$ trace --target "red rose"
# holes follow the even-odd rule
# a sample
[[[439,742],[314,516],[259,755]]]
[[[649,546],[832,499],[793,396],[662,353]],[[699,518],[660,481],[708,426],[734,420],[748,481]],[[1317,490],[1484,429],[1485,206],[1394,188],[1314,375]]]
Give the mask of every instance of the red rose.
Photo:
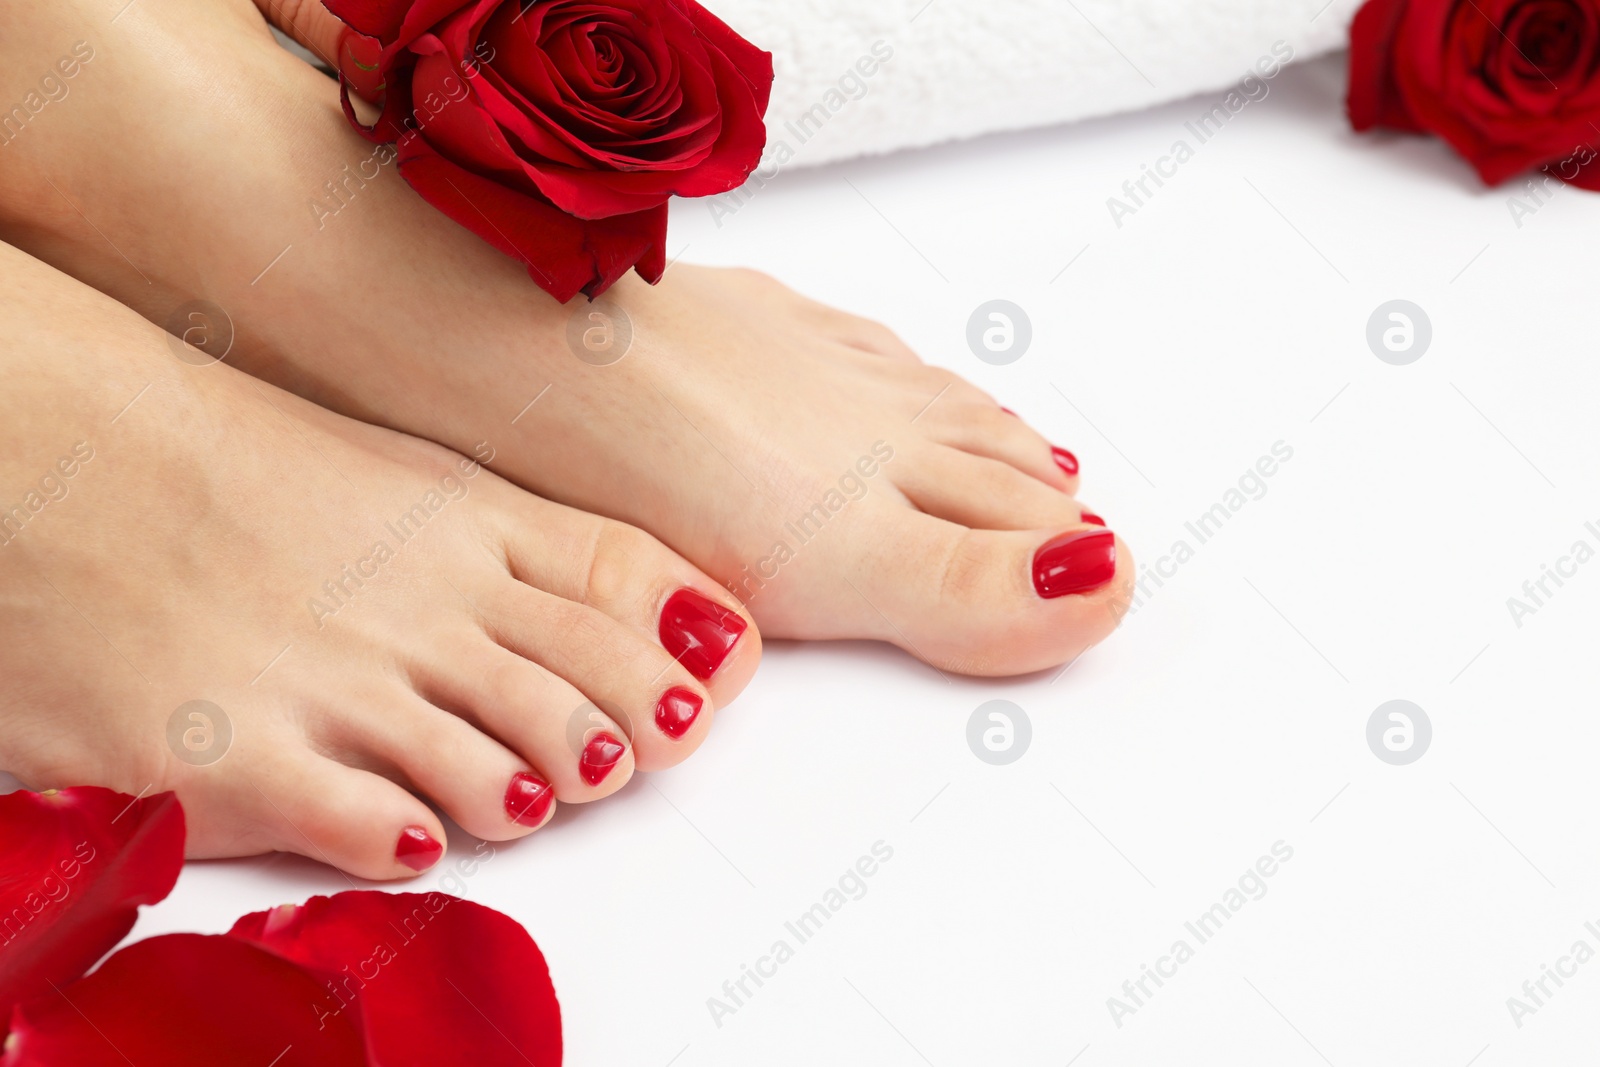
[[[766,140],[763,120],[772,81],[772,59],[691,0],[325,0],[328,8],[355,31],[377,39],[382,48],[377,73],[383,84],[383,115],[366,133],[376,141],[397,140],[400,173],[426,200],[487,241],[527,264],[536,282],[563,302],[580,291],[596,297],[631,268],[653,283],[664,271],[668,197],[713,195],[740,185],[757,164]]]
[[[1600,166],[1594,165],[1600,140],[1600,5],[1596,0],[1371,0],[1356,14],[1351,33],[1349,116],[1358,131],[1377,126],[1437,134],[1470,161],[1487,184],[1496,184],[1536,166],[1574,184],[1600,190]]]

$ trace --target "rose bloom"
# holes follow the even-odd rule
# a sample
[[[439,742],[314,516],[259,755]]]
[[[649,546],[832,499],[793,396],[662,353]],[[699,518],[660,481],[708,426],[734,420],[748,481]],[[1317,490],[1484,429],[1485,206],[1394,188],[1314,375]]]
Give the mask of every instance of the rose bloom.
[[[347,115],[374,141],[396,140],[401,174],[427,201],[504,252],[523,261],[536,281],[559,300],[599,295],[632,267],[652,283],[664,272],[668,198],[713,195],[740,186],[759,161],[765,142],[764,116],[773,77],[771,58],[692,0],[327,0],[327,7],[356,32],[375,38],[382,48],[376,75],[382,79],[383,113],[372,128],[357,123],[346,94]]]
[[[1439,135],[1471,163],[1486,183],[1496,184],[1532,168],[1544,167],[1565,181],[1600,190],[1600,166],[1592,165],[1600,151],[1600,3],[1595,0],[1368,0],[1352,23],[1349,114],[1356,130],[1380,126]]]

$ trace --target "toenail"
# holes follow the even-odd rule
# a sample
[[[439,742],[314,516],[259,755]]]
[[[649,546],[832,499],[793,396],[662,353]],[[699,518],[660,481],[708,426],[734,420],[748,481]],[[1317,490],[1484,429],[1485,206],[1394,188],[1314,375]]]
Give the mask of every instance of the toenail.
[[[1018,417],[1016,412],[1006,407],[1003,406],[999,409],[1003,412],[1014,417]]]
[[[579,767],[581,776],[589,785],[596,785],[606,777],[621,758],[625,750],[622,743],[609,734],[603,732],[596,735],[587,742],[581,754]]]
[[[1069,476],[1077,475],[1079,471],[1079,462],[1077,458],[1072,452],[1058,447],[1052,446],[1051,450],[1054,461]]]
[[[504,804],[507,814],[512,821],[522,825],[536,827],[542,825],[549,813],[554,797],[553,789],[548,782],[528,772],[519,772],[512,778],[505,795]]]
[[[423,871],[434,865],[442,855],[443,846],[422,827],[413,825],[403,829],[396,847],[395,854],[396,860],[414,871]]]
[[[1085,523],[1103,527],[1106,526],[1105,520],[1093,512],[1083,509],[1080,514],[1080,521]]]
[[[699,695],[683,687],[675,687],[663,695],[656,708],[655,719],[657,726],[672,739],[680,739],[690,728],[700,712],[703,702]]]
[[[1033,562],[1033,582],[1039,596],[1048,599],[1097,589],[1111,580],[1115,573],[1116,565],[1115,535],[1109,529],[1069,533],[1051,540],[1038,549]]]
[[[699,680],[708,680],[720,667],[748,626],[742,617],[690,589],[681,589],[670,597],[663,608],[659,629],[660,639],[664,648]]]
[[[382,47],[378,40],[348,29],[344,34],[338,50],[340,72],[346,80],[362,91],[370,89],[378,79],[377,71],[381,61]]]

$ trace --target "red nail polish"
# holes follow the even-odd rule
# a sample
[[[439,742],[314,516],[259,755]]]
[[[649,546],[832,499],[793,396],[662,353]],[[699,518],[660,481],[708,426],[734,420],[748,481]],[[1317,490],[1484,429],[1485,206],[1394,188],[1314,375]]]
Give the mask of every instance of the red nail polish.
[[[1014,417],[1018,417],[1016,412],[1006,407],[1003,406],[999,409],[1003,412]]]
[[[1038,596],[1047,599],[1090,591],[1101,587],[1113,578],[1116,566],[1115,534],[1108,530],[1094,530],[1064,534],[1044,544],[1036,553],[1033,563],[1033,580]]]
[[[663,608],[659,628],[660,639],[665,649],[698,679],[706,681],[718,670],[748,626],[742,617],[692,590],[682,589],[671,596]]]
[[[625,751],[623,744],[608,733],[599,733],[588,741],[581,754],[579,766],[581,776],[589,785],[596,785],[605,778],[620,759]]]
[[[675,687],[663,695],[656,708],[655,719],[658,728],[675,740],[680,738],[689,730],[701,710],[703,702],[699,695],[683,687]]]
[[[1052,446],[1051,450],[1054,461],[1068,476],[1077,475],[1079,471],[1079,462],[1076,456],[1070,451],[1057,447]]]
[[[402,829],[395,851],[396,860],[414,871],[423,871],[434,865],[442,855],[443,845],[432,837],[423,827],[413,825]]]
[[[504,804],[508,816],[512,821],[522,825],[536,827],[542,825],[548,815],[554,799],[553,789],[548,782],[528,772],[519,772],[512,778],[505,795]]]
[[[1093,512],[1085,509],[1081,511],[1080,518],[1081,522],[1103,527],[1106,526],[1105,520]]]
[[[347,29],[340,42],[337,55],[340,74],[356,94],[364,98],[373,98],[381,91],[382,83],[379,70],[382,54],[382,44],[376,39]]]

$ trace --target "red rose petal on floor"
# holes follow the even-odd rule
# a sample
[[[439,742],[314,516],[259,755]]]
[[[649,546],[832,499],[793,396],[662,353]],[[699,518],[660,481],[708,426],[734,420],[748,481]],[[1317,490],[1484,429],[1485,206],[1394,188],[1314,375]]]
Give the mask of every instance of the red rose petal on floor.
[[[141,941],[115,954],[90,976],[22,1004],[16,1009],[0,1061],[0,1067],[206,1067],[226,1064],[283,1067],[365,1067],[370,1062],[363,1048],[359,1014],[351,1012],[321,1018],[311,1007],[329,999],[321,977],[250,942],[224,936],[174,934]]]
[[[182,865],[185,833],[183,810],[171,792],[139,800],[106,788],[80,787],[42,793],[18,791],[0,797],[0,1034],[15,1003],[77,979],[125,936],[134,923],[138,906],[158,902],[171,891]]]
[[[530,1064],[534,1067],[558,1067],[562,1057],[560,1010],[544,958],[527,932],[515,920],[488,908],[444,894],[395,894],[373,891],[354,891],[310,899],[305,905],[252,914],[240,919],[228,936],[253,942],[324,976],[331,985],[318,1003],[335,1018],[360,1014],[372,1063],[391,1067],[436,1067],[440,1064]]]

